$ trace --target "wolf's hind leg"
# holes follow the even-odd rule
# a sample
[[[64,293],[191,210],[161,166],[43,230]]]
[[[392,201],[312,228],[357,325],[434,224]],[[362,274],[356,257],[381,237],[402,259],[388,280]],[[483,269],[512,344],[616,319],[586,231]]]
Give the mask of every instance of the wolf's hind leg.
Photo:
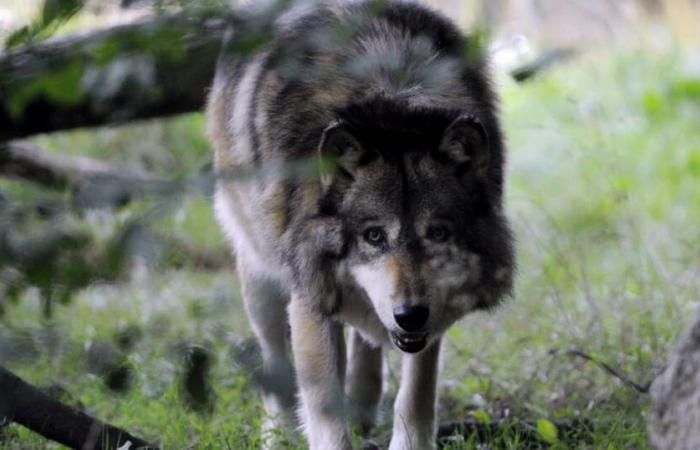
[[[355,329],[350,331],[347,378],[345,389],[348,402],[349,412],[353,424],[359,427],[365,437],[375,425],[377,416],[377,411],[382,391],[382,352],[381,347],[373,347],[364,340]]]
[[[246,312],[250,323],[260,345],[263,365],[259,380],[263,391],[263,401],[268,418],[263,425],[263,434],[281,425],[293,425],[296,393],[293,366],[288,355],[288,321],[286,311],[288,297],[283,291],[278,283],[262,277],[250,276],[241,273],[239,277],[242,285],[242,291]]]

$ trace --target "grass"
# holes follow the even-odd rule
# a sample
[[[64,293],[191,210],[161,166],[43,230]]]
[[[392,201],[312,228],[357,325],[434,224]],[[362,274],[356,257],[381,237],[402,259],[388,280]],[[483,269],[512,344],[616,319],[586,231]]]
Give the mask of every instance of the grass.
[[[485,422],[507,416],[544,424],[543,442],[550,439],[553,448],[647,449],[645,415],[649,400],[591,364],[563,353],[575,348],[609,363],[639,382],[650,380],[662,368],[675,337],[698,307],[700,226],[700,77],[691,75],[689,61],[680,50],[664,53],[628,50],[620,53],[587,54],[522,86],[502,79],[503,117],[510,146],[508,208],[518,239],[519,275],[514,299],[494,313],[478,313],[464,319],[448,332],[440,387],[442,420],[476,417]],[[31,382],[41,385],[60,383],[69,394],[67,400],[80,403],[99,417],[159,442],[162,448],[259,448],[263,410],[248,367],[255,362],[248,327],[231,273],[200,273],[190,270],[155,270],[136,266],[127,283],[94,286],[81,292],[70,305],[58,307],[50,325],[42,321],[37,292],[30,291],[15,305],[7,306],[0,326],[0,342],[12,338],[19,352],[1,362]],[[72,151],[153,170],[184,174],[207,163],[208,147],[202,135],[202,116],[192,115],[173,120],[99,132],[81,131],[37,139],[42,146],[58,151]],[[224,245],[205,197],[193,195],[156,225],[208,249]],[[216,399],[211,415],[186,408],[181,387],[185,354],[194,343],[208,350],[212,360],[210,383]],[[90,366],[91,355],[99,348],[113,348],[131,371],[131,388],[117,395]],[[586,418],[590,424],[575,443],[547,435],[547,423],[571,417]],[[13,424],[7,428],[0,449],[57,448]],[[522,436],[506,427],[490,437],[491,448],[519,449]],[[474,439],[453,439],[448,449],[477,449]],[[386,440],[390,428],[385,424],[378,428],[378,441]],[[23,190],[4,184],[9,193],[21,197]],[[394,375],[389,377],[389,397],[398,384]],[[389,418],[389,403],[384,405],[384,419]]]

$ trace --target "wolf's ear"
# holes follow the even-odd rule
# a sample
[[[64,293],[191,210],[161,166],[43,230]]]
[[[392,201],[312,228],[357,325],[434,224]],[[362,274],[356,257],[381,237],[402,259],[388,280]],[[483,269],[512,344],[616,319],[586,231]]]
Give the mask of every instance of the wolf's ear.
[[[470,115],[462,115],[449,125],[442,138],[439,149],[441,154],[448,158],[450,162],[455,164],[457,173],[461,175],[469,173],[481,177],[485,177],[488,171],[490,159],[490,154],[488,134],[479,120]]]
[[[334,121],[324,131],[318,149],[318,155],[321,162],[321,168],[327,168],[329,161],[333,166],[333,171],[325,170],[321,170],[321,180],[322,184],[326,189],[331,183],[335,174],[339,175],[352,180],[354,178],[353,174],[364,154],[364,150],[362,146],[359,142],[341,121]]]

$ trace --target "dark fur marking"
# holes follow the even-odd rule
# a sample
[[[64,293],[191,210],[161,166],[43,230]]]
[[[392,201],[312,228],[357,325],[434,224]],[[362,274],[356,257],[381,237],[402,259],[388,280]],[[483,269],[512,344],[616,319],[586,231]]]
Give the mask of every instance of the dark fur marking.
[[[295,207],[298,202],[297,196],[299,189],[297,184],[293,183],[288,180],[285,184],[285,189],[286,197],[285,204],[284,229],[288,228],[291,222],[294,212]]]
[[[253,97],[249,105],[248,118],[248,126],[250,131],[251,141],[251,145],[253,153],[253,159],[254,163],[258,164],[261,158],[260,149],[260,131],[256,120],[260,102],[260,98],[262,94],[262,89],[260,89],[263,80],[268,73],[270,64],[269,55],[262,64],[259,73],[254,81],[253,92]]]
[[[407,151],[422,151],[437,149],[446,128],[460,115],[460,111],[413,107],[404,101],[377,97],[360,103],[354,103],[336,111],[337,118],[347,124],[348,128],[366,149],[378,151],[383,157],[388,158],[399,156],[392,153],[399,149]]]
[[[470,161],[466,161],[457,165],[455,169],[454,174],[456,177],[460,178],[469,172],[472,168],[472,162]]]

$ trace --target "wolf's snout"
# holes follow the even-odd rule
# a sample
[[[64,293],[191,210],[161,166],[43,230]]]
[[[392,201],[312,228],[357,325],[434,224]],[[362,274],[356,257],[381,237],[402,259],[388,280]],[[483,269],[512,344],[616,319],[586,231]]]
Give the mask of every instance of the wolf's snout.
[[[393,313],[397,324],[405,331],[412,332],[419,331],[425,324],[429,316],[429,310],[427,307],[420,305],[408,306],[410,305],[402,305],[394,308]]]

